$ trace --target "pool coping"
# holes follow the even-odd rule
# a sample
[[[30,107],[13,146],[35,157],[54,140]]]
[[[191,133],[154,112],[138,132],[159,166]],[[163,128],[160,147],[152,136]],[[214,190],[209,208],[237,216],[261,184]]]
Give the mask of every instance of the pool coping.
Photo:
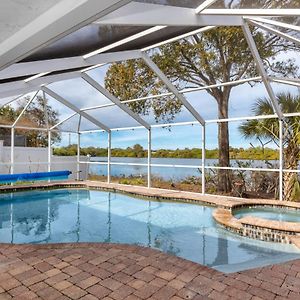
[[[260,240],[295,244],[300,250],[300,223],[292,222],[283,222],[270,220],[249,216],[244,217],[240,219],[235,218],[232,212],[234,209],[252,206],[271,206],[291,208],[300,210],[300,203],[265,199],[250,199],[212,195],[203,195],[199,193],[145,187],[95,181],[60,181],[58,182],[41,182],[28,185],[22,185],[0,186],[0,192],[12,192],[38,189],[73,188],[86,188],[117,192],[140,196],[153,199],[158,199],[194,203],[212,206],[217,208],[213,213],[214,220],[220,225],[233,232],[243,236]]]
[[[168,199],[200,203],[229,209],[237,205],[254,205],[261,202],[268,204],[272,202],[279,202],[275,200],[248,199],[226,196],[210,195],[192,192],[154,188],[149,188],[141,186],[136,186],[113,183],[100,182],[96,181],[58,181],[56,182],[36,183],[28,185],[8,185],[0,186],[0,192],[12,192],[16,191],[40,189],[63,188],[69,187],[70,188],[85,188],[98,189],[112,191],[124,192],[130,194],[140,195],[146,197],[164,199]],[[300,210],[300,203],[299,208]]]

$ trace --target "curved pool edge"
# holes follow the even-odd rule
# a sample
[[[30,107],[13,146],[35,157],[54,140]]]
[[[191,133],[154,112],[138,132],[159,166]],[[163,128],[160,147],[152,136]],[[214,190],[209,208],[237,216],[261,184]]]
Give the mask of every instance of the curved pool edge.
[[[0,186],[0,192],[13,192],[31,190],[39,189],[74,188],[86,188],[107,191],[126,193],[132,195],[147,197],[155,199],[170,200],[177,200],[204,204],[222,208],[230,209],[236,207],[240,207],[252,205],[274,205],[279,203],[278,200],[262,199],[250,199],[227,196],[223,196],[197,193],[193,192],[155,188],[150,188],[142,186],[136,186],[121,184],[85,180],[87,181],[67,181],[47,182],[41,183],[41,182],[28,185],[12,185]],[[295,205],[300,209],[300,203],[280,202],[284,205],[288,206]]]

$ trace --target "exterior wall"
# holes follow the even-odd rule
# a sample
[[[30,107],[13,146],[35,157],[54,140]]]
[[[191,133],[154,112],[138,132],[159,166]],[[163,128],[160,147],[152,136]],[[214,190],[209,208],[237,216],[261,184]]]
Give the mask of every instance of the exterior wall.
[[[47,161],[48,161],[48,148],[21,147],[14,147],[14,173],[23,173],[42,172],[46,172],[48,169]],[[77,156],[51,156],[51,171],[62,170],[70,170],[72,173],[69,178],[72,179],[76,179],[77,169]],[[10,160],[11,148],[3,145],[3,141],[0,141],[0,174],[10,174]],[[80,179],[85,180],[87,177],[87,165],[83,164],[80,164]],[[81,157],[80,160],[85,161],[88,159],[85,157]],[[27,164],[19,164],[24,162]]]

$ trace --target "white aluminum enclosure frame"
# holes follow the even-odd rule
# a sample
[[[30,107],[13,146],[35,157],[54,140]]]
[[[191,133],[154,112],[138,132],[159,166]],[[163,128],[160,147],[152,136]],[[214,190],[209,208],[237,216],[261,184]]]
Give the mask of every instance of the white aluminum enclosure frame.
[[[66,0],[59,3],[53,7],[23,28],[1,44],[0,51],[0,70],[1,70],[22,59],[37,50],[69,34],[123,6],[129,3],[131,0],[86,0],[80,1]]]
[[[284,134],[283,126],[284,118],[295,116],[300,116],[300,112],[289,114],[283,114],[277,102],[271,83],[273,82],[300,87],[300,79],[282,78],[273,78],[267,75],[248,24],[256,26],[263,30],[268,31],[299,45],[300,40],[281,31],[277,28],[287,28],[300,32],[300,27],[273,20],[271,16],[300,16],[300,9],[210,9],[215,0],[206,0],[198,7],[194,9],[163,5],[133,2],[126,0],[103,1],[83,0],[82,5],[86,7],[85,14],[79,15],[82,11],[79,6],[67,12],[58,14],[56,18],[52,17],[42,28],[32,28],[32,34],[26,35],[17,43],[17,35],[0,52],[1,63],[0,68],[0,79],[29,76],[27,80],[21,80],[9,83],[0,83],[0,98],[26,94],[30,92],[41,90],[75,112],[49,128],[34,128],[18,126],[17,123],[34,98],[29,100],[21,113],[12,125],[0,125],[0,127],[11,129],[11,150],[10,173],[14,173],[14,141],[15,129],[22,129],[48,131],[48,171],[51,171],[51,132],[60,131],[60,126],[74,116],[79,116],[79,122],[77,130],[72,131],[78,136],[77,151],[77,179],[80,179],[79,168],[80,164],[92,164],[107,165],[107,182],[111,183],[111,165],[137,165],[147,167],[147,173],[148,177],[147,186],[151,188],[151,167],[182,168],[188,168],[201,169],[202,177],[202,194],[205,194],[205,169],[217,169],[271,172],[279,172],[279,198],[283,201],[283,172],[292,172],[299,173],[299,170],[284,170],[283,144]],[[243,30],[260,76],[236,81],[218,83],[208,86],[178,90],[145,52],[156,47],[216,28],[216,26],[241,26]],[[166,26],[197,26],[201,28],[179,36],[151,45],[139,50],[134,50],[105,53],[96,52],[91,55],[43,61],[23,62],[16,64],[10,64],[24,57],[41,46],[47,44],[80,27],[91,22],[103,24],[157,26],[159,30]],[[267,118],[277,118],[280,126],[279,148],[280,156],[278,169],[258,168],[244,168],[228,167],[224,168],[206,165],[205,151],[206,147],[206,126],[211,123],[230,122],[254,119],[265,119]],[[274,108],[274,115],[264,116],[257,116],[211,120],[205,120],[186,99],[183,94],[219,87],[244,83],[253,81],[262,81],[265,86]],[[88,68],[107,63],[121,61],[142,58],[167,87],[171,91],[158,95],[152,95],[135,99],[128,99],[122,102],[104,88],[86,73]],[[151,159],[151,132],[154,128],[178,126],[188,126],[191,125],[201,125],[202,166],[152,164]],[[184,107],[189,111],[196,121],[165,124],[150,125],[141,117],[130,110],[127,103],[149,100],[174,95],[179,99]],[[138,129],[147,128],[147,164],[137,164],[117,162],[111,162],[111,135],[113,131]],[[112,103],[79,109],[71,99],[67,100],[51,90],[47,85],[56,81],[67,80],[74,78],[81,78],[111,101]],[[108,135],[107,143],[108,153],[107,162],[86,162],[80,161],[80,145],[81,135],[85,132],[96,132],[105,131]],[[89,115],[88,111],[111,106],[116,106],[141,125],[134,127],[111,128]],[[83,117],[95,125],[98,129],[81,132],[80,125]],[[104,49],[112,49],[118,45],[125,44],[141,35],[137,34],[109,45]],[[65,25],[58,30],[49,34],[54,22],[58,21]],[[64,70],[64,73],[54,75],[50,73]],[[76,68],[82,68],[82,71],[67,71]],[[20,96],[10,101],[16,101]],[[43,36],[45,32],[49,33]]]

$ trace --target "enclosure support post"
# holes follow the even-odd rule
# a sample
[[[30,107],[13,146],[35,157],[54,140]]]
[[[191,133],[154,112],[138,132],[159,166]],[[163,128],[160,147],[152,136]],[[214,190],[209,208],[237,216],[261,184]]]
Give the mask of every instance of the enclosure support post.
[[[10,173],[13,174],[14,174],[14,148],[15,144],[14,146],[15,138],[15,129],[13,126],[11,129],[11,150],[10,148],[11,152],[10,154],[11,156],[11,164]]]
[[[108,134],[108,156],[107,160],[108,158],[107,169],[107,183],[110,183],[111,181],[111,131],[109,131]]]
[[[77,132],[77,165],[76,180],[79,181],[80,179],[80,141],[81,143],[80,134],[80,130],[82,117],[80,114],[79,117]]]
[[[148,129],[148,158],[147,169],[148,167],[147,172],[147,177],[148,181],[147,186],[149,189],[151,186],[151,129],[152,128]]]
[[[206,155],[206,126],[205,128],[206,124],[202,125],[202,193],[204,196],[205,192],[205,173]]]
[[[51,158],[52,154],[51,143],[51,132],[52,131],[48,130],[48,172],[52,171],[51,170]]]
[[[81,138],[79,131],[77,134],[77,173],[76,180],[79,181],[80,179],[80,144],[81,140],[80,136]]]
[[[284,199],[283,190],[283,175],[284,161],[283,136],[283,121],[281,120],[279,120],[279,200],[283,201],[282,200]]]

